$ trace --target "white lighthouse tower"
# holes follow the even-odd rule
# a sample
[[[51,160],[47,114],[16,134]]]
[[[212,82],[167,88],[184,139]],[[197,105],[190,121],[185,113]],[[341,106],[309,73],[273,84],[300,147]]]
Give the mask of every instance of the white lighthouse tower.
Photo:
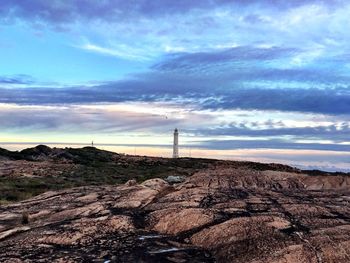
[[[174,131],[174,136],[173,151],[173,158],[177,158],[179,157],[178,142],[178,130],[176,127]]]

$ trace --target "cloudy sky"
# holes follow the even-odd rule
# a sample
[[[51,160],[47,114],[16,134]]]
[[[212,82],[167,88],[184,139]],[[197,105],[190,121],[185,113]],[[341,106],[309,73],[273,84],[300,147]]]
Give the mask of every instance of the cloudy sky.
[[[350,171],[350,2],[346,0],[300,0],[290,1],[268,0],[99,0],[1,0],[0,11],[0,143],[8,148],[31,143],[86,144],[93,140],[102,147],[112,147],[116,150],[133,151],[144,154],[171,156],[172,130],[176,127],[180,130],[181,154],[198,156],[286,163],[303,167]]]

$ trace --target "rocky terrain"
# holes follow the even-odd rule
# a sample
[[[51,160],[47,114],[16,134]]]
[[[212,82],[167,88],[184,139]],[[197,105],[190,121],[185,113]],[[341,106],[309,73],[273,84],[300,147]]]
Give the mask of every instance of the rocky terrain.
[[[39,146],[18,152],[12,152],[0,148],[0,204],[27,199],[50,190],[56,190],[81,186],[94,185],[107,185],[124,183],[132,178],[140,182],[152,178],[165,178],[172,176],[183,178],[211,165],[210,164],[224,162],[219,160],[199,159],[191,159],[185,158],[177,159],[161,158],[142,156],[133,156],[115,153],[101,150],[91,147],[87,147],[79,149],[69,148],[62,149],[58,148],[50,148],[41,144]]]
[[[291,263],[298,262],[350,262],[350,174],[330,174],[313,171],[303,171],[283,165],[191,159],[165,160],[158,158],[120,156],[110,163],[125,161],[124,165],[135,167],[135,162],[150,163],[149,170],[155,165],[171,164],[172,178],[183,176],[181,182],[176,183],[161,172],[162,178],[139,180],[139,175],[123,184],[95,185],[76,187],[61,190],[49,191],[24,201],[4,204],[0,208],[0,262],[251,262]],[[62,161],[44,159],[37,162],[61,165]],[[3,162],[33,161],[7,157]],[[83,165],[66,159],[66,163],[73,165]],[[191,161],[196,169],[190,169]]]

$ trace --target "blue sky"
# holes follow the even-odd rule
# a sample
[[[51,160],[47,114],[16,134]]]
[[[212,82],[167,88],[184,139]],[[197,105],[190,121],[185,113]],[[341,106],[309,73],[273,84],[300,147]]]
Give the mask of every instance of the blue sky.
[[[165,0],[104,1],[82,0],[73,1],[63,0],[2,0],[0,10],[0,139],[2,143],[52,142],[61,143],[86,143],[93,139],[101,144],[150,145],[144,153],[157,154],[155,148],[171,144],[171,133],[174,127],[180,128],[182,145],[185,153],[190,146],[198,156],[280,162],[307,167],[346,171],[350,169],[350,32],[350,5],[348,1],[333,0],[261,1],[223,0],[179,1]]]

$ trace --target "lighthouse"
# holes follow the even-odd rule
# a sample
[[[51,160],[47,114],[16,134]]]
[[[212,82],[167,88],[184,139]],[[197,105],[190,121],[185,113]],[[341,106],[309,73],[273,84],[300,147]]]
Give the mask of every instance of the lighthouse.
[[[179,129],[175,128],[174,133],[173,151],[173,158],[177,158],[179,157],[178,144],[178,130]]]

